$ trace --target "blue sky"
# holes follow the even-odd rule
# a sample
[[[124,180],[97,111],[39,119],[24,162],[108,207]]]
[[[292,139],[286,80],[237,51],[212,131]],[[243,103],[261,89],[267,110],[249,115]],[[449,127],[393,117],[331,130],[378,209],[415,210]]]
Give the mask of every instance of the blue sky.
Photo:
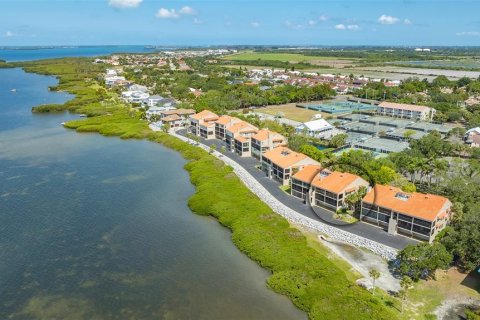
[[[263,44],[308,45],[480,45],[480,0],[461,1],[429,0],[366,0],[317,0],[297,1],[275,0],[251,1],[234,0],[224,1],[215,0],[211,1],[105,0],[0,0],[0,46],[17,45],[71,45],[132,44],[177,45]]]

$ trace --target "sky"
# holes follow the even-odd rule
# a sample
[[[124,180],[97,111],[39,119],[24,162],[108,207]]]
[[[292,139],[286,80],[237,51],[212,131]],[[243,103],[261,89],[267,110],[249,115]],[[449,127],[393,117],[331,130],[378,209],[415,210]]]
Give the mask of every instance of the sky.
[[[480,0],[416,0],[289,0],[266,0],[254,1],[244,0],[212,1],[192,0],[188,1],[126,0],[0,0],[0,46],[41,45],[246,45],[379,45],[412,46],[455,45],[480,46]]]

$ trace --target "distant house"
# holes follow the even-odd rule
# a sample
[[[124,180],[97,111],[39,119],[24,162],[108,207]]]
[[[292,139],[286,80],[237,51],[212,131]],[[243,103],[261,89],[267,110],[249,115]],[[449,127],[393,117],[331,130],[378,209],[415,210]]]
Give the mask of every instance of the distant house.
[[[167,110],[160,112],[160,120],[162,123],[167,122],[169,122],[171,128],[183,128],[188,126],[190,122],[188,118],[196,113],[193,109],[184,109],[182,108],[180,109]]]
[[[286,147],[278,147],[274,149],[266,152],[262,156],[261,160],[262,170],[268,177],[273,178],[281,182],[282,185],[289,185],[291,176],[296,172],[308,165],[319,165],[319,163],[305,155],[304,154],[295,152]]]
[[[262,154],[275,148],[281,146],[285,146],[287,143],[287,139],[282,135],[276,132],[267,129],[263,129],[254,134],[251,138],[251,152],[253,156],[259,159],[261,158]]]
[[[174,114],[161,118],[161,121],[162,125],[168,123],[170,127],[174,129],[184,127],[184,121],[181,117],[176,114]]]
[[[158,106],[154,107],[150,107],[146,112],[147,119],[151,119],[149,118],[153,115],[160,115],[162,112],[170,110],[174,110],[177,108],[173,107],[161,107]]]
[[[158,105],[161,101],[165,100],[166,99],[161,96],[157,95],[151,95],[153,96],[149,96],[146,102],[146,103],[148,106],[149,107],[154,107]]]
[[[465,134],[464,139],[466,144],[467,144],[472,147],[480,147],[480,127],[476,127],[476,128],[469,129]]]
[[[441,196],[430,194],[423,194],[415,192],[411,193],[403,192],[400,188],[382,185],[377,185],[371,189],[363,199],[360,218],[365,221],[373,223],[388,228],[388,232],[394,234],[398,232],[406,235],[425,240],[431,243],[439,232],[444,229],[451,218],[451,202],[446,198]]]
[[[190,132],[205,139],[211,139],[215,138],[215,122],[220,118],[216,114],[208,110],[204,110],[200,112],[189,117],[190,125]]]
[[[135,103],[142,103],[147,99],[149,98],[149,94],[147,92],[139,91],[129,91],[131,90],[122,92],[122,97],[126,102]]]
[[[111,87],[116,85],[119,84],[124,83],[122,82],[126,81],[125,77],[121,76],[114,75],[110,75],[105,77],[105,84],[107,87]]]
[[[379,104],[377,108],[377,112],[379,115],[410,119],[415,120],[431,121],[436,113],[435,109],[430,107],[418,105],[405,104],[388,102],[383,101]]]
[[[305,134],[309,136],[324,139],[328,139],[338,134],[340,132],[335,127],[323,119],[319,119],[307,122],[306,122],[296,127],[296,134]]]
[[[135,84],[131,84],[128,88],[129,91],[138,92],[148,92],[148,88],[146,86]]]

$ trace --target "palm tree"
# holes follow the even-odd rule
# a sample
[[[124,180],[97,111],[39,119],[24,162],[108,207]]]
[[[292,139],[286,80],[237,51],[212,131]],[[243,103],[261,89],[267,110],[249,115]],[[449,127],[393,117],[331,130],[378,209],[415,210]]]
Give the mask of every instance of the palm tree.
[[[375,282],[380,276],[380,272],[378,271],[379,270],[373,269],[369,271],[369,274],[372,279],[372,292],[374,296],[375,294]]]
[[[407,297],[407,292],[404,290],[402,289],[398,291],[397,295],[398,297],[401,301],[401,312],[403,315],[404,309],[404,303]]]
[[[408,291],[411,287],[413,284],[413,282],[411,278],[407,276],[404,276],[400,282],[401,290],[399,290],[398,295],[401,300],[402,304],[401,305],[401,310],[402,314],[404,310],[404,304],[406,300],[408,295]]]

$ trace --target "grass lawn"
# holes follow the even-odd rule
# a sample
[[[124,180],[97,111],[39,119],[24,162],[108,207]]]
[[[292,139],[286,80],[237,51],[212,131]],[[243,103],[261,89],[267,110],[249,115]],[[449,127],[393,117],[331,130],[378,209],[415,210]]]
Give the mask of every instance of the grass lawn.
[[[284,192],[288,194],[290,194],[290,191],[291,189],[289,185],[284,185],[286,186],[280,186],[279,188]]]
[[[310,56],[297,53],[285,53],[263,52],[246,51],[242,51],[242,52],[226,56],[222,59],[229,60],[243,60],[247,61],[256,60],[263,60],[278,61],[296,63],[301,62],[305,62],[313,64],[326,65],[333,67],[336,66],[340,67],[340,68],[351,65],[357,59],[346,58],[332,57],[314,56]]]
[[[315,114],[321,114],[324,118],[331,115],[324,113],[312,110],[308,110],[303,108],[298,108],[295,103],[289,103],[291,104],[275,105],[269,106],[262,108],[254,110],[258,112],[276,116],[279,112],[283,113],[284,118],[296,121],[303,122],[310,121]]]
[[[449,298],[465,299],[470,297],[480,300],[480,285],[477,279],[477,283],[473,283],[467,274],[460,273],[457,269],[453,268],[446,272],[444,271],[437,271],[437,280],[419,281],[409,292],[409,297],[407,305],[405,319],[415,318],[416,319],[421,319],[427,314],[431,314],[441,304],[444,299]]]

